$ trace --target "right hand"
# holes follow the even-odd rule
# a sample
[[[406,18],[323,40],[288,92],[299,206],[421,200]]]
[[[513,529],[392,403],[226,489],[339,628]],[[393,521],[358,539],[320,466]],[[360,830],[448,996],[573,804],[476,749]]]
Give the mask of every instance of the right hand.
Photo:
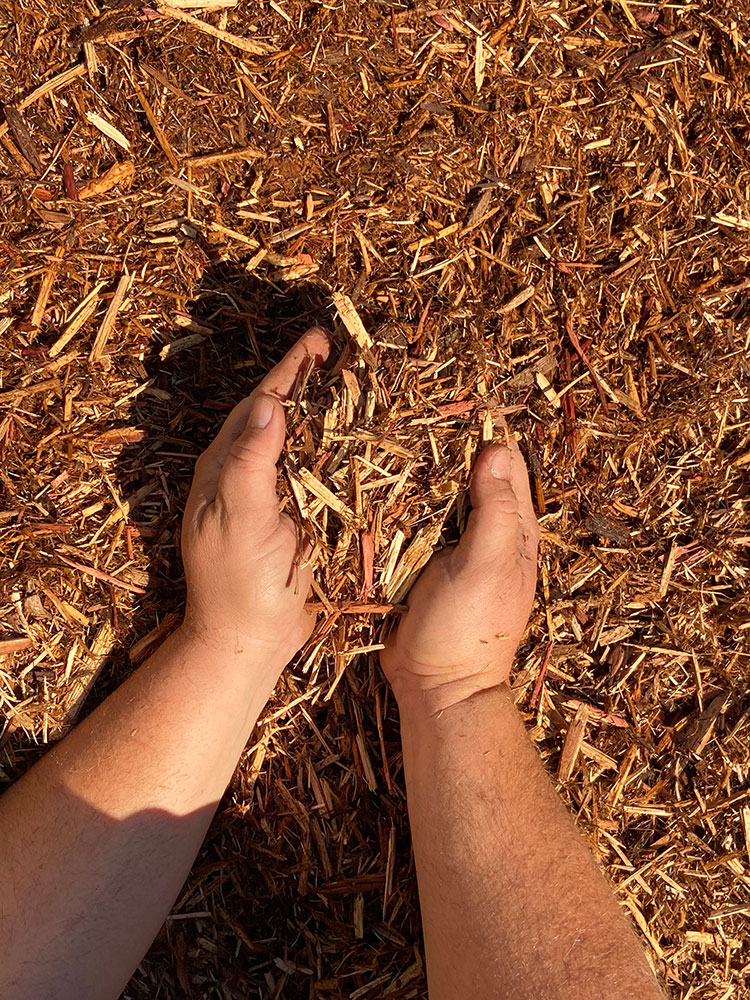
[[[276,675],[310,636],[315,619],[304,610],[310,585],[311,573],[296,526],[286,514],[281,514],[276,490],[277,464],[285,442],[285,415],[282,403],[292,396],[298,376],[311,364],[320,366],[327,357],[331,346],[327,335],[318,327],[307,332],[248,397],[231,412],[216,438],[198,460],[183,523],[182,546],[189,595],[182,630],[194,638],[234,653],[254,654]]]
[[[381,663],[399,701],[412,695],[429,704],[431,710],[440,711],[481,691],[507,682],[515,654],[527,624],[535,593],[539,529],[532,502],[527,469],[517,443],[512,439],[509,447],[494,445],[483,450],[474,467],[470,490],[472,509],[466,529],[458,544],[434,555],[408,595],[408,609],[397,626],[388,634],[381,655]]]

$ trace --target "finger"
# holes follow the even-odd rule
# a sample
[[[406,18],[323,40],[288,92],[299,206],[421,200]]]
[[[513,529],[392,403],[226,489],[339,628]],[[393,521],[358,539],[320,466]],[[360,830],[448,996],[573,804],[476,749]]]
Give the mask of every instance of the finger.
[[[519,513],[522,521],[537,526],[537,519],[533,503],[529,473],[524,458],[517,441],[513,435],[508,433],[508,447],[511,453],[511,481],[519,503]]]
[[[278,364],[263,379],[256,391],[274,395],[283,400],[288,400],[293,394],[297,379],[306,369],[309,364],[318,367],[324,363],[330,352],[330,339],[321,327],[313,327],[303,335]]]
[[[230,413],[216,437],[197,462],[192,490],[187,507],[198,509],[215,500],[221,470],[233,444],[246,427],[254,398],[259,393],[267,393],[282,399],[288,398],[293,392],[297,377],[306,369],[311,360],[316,365],[323,364],[330,351],[330,342],[326,333],[320,327],[314,327],[299,339],[282,360],[262,381],[254,392],[240,402]]]
[[[273,395],[282,400],[288,399],[293,393],[297,378],[303,373],[311,362],[317,366],[324,362],[330,352],[330,341],[324,331],[316,326],[300,338],[284,357],[265,377],[254,390],[252,394],[241,401],[230,414],[213,443],[208,447],[215,461],[222,465],[233,443],[245,428],[254,396],[259,393]]]
[[[479,455],[473,471],[470,489],[472,508],[466,529],[459,544],[462,556],[470,562],[479,564],[517,559],[521,528],[520,504],[515,485],[517,457],[511,448],[495,445],[487,448]]]
[[[274,396],[263,393],[254,394],[245,427],[232,444],[221,470],[216,499],[225,509],[251,511],[253,515],[253,526],[272,526],[278,522],[279,506],[276,492],[277,472],[276,465],[284,445],[286,430],[283,405]]]

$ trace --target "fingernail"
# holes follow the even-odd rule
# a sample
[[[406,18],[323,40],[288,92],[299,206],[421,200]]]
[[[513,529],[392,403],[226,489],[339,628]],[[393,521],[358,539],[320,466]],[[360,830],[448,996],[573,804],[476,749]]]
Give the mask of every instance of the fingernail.
[[[249,427],[256,429],[262,429],[268,426],[273,415],[274,405],[270,397],[265,395],[261,395],[256,398],[251,408],[248,424]]]
[[[500,447],[493,454],[490,464],[490,472],[496,478],[506,480],[510,480],[511,464],[511,454],[509,449],[505,447]]]

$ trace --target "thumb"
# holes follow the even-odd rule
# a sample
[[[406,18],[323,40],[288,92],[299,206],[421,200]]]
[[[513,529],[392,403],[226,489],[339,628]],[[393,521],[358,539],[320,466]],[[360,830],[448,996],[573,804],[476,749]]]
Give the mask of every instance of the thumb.
[[[260,516],[278,517],[278,498],[276,493],[277,471],[276,465],[284,444],[286,431],[284,410],[281,404],[275,397],[259,393],[252,402],[244,429],[232,444],[222,469],[218,485],[217,498],[226,509],[249,510]]]
[[[466,529],[460,543],[465,558],[470,562],[481,563],[503,561],[516,558],[518,554],[520,525],[520,504],[514,486],[513,452],[505,446],[490,446],[482,452],[476,462],[472,476],[470,491],[472,509]]]

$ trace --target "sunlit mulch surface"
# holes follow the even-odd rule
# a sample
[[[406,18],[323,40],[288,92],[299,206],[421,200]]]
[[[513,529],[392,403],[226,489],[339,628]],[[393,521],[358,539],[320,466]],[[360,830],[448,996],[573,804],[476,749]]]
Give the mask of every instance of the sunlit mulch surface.
[[[376,662],[383,618],[441,538],[453,540],[466,514],[465,486],[474,454],[508,422],[529,460],[543,532],[538,603],[519,660],[515,689],[532,734],[672,991],[682,1000],[725,1000],[745,996],[750,879],[748,510],[750,286],[750,20],[745,3],[457,2],[440,10],[418,3],[221,2],[187,12],[163,6],[1,2],[0,24],[1,173],[0,389],[0,780],[13,781],[77,718],[111,691],[177,622],[184,590],[178,547],[180,517],[195,458],[231,407],[309,324],[334,330],[339,360],[301,389],[289,409],[290,447],[281,472],[284,504],[316,541],[318,631],[281,684],[249,747],[173,916],[125,993],[127,998],[421,998],[426,996],[395,706]]]

